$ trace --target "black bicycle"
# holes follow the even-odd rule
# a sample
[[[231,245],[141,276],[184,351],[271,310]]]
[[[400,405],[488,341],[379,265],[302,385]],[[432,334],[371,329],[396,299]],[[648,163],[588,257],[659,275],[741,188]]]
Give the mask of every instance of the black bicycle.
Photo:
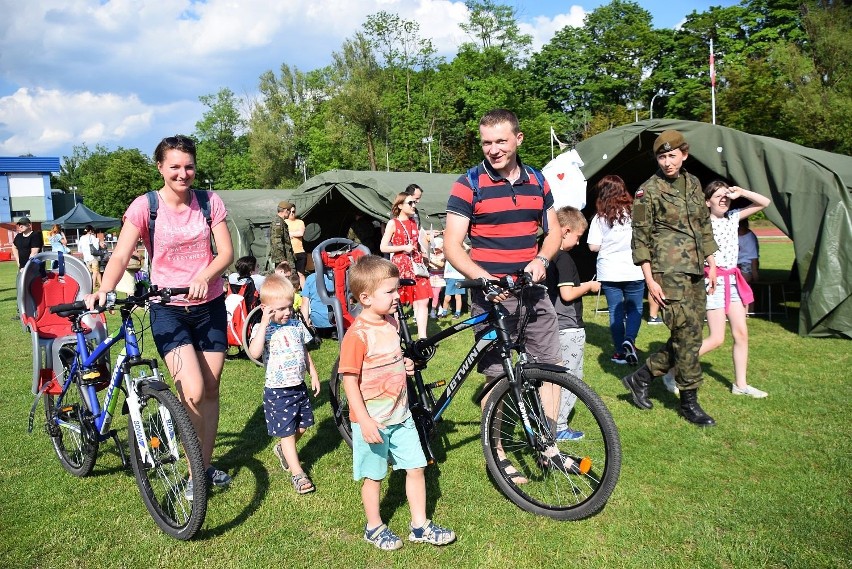
[[[429,464],[435,461],[432,445],[441,418],[464,382],[489,348],[499,350],[503,365],[503,374],[485,385],[477,398],[477,403],[487,397],[481,424],[481,442],[488,470],[502,493],[519,507],[531,513],[561,520],[578,520],[591,516],[603,508],[616,486],[621,466],[621,446],[617,428],[609,411],[598,395],[587,385],[560,366],[532,362],[525,352],[525,330],[531,313],[527,305],[530,292],[543,285],[533,283],[527,274],[495,281],[467,280],[459,282],[463,288],[479,288],[491,296],[506,291],[518,298],[519,335],[513,343],[505,320],[509,313],[500,303],[494,303],[489,311],[462,321],[429,338],[413,341],[407,326],[407,315],[400,305],[397,309],[403,353],[415,362],[414,375],[408,378],[409,404]],[[475,335],[474,344],[451,379],[426,383],[422,375],[441,342],[477,324],[484,325]],[[330,380],[331,402],[338,430],[351,447],[352,437],[348,405],[336,361]],[[567,418],[574,440],[559,440],[556,435],[556,420],[562,400],[569,401]],[[436,398],[433,392],[442,388],[443,392]]]

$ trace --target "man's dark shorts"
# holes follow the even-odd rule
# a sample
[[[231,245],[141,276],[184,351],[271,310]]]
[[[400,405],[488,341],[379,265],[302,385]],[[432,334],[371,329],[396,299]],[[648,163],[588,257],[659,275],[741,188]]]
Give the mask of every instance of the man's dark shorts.
[[[536,288],[528,293],[534,312],[530,317],[526,329],[526,353],[537,363],[561,364],[562,358],[557,318],[555,310],[546,290]],[[498,349],[493,346],[485,355],[478,365],[478,371],[490,378],[499,376],[504,372]],[[492,303],[486,300],[481,290],[471,289],[471,315],[475,316],[487,310]],[[516,314],[518,299],[513,296],[502,303],[509,313],[507,321],[510,330],[516,330],[518,325]],[[516,338],[518,334],[512,333],[512,339]]]

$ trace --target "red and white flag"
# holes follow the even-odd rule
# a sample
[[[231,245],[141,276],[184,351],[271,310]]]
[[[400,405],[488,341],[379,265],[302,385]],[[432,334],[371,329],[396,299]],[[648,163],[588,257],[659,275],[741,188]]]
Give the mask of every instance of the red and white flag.
[[[710,45],[710,54],[709,63],[710,71],[711,87],[715,87],[715,61],[713,49],[713,42],[711,38]]]

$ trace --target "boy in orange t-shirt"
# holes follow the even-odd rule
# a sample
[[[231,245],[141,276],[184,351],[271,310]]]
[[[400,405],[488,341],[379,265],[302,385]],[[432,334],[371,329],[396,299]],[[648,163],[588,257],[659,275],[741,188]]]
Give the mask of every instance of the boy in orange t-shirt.
[[[445,545],[455,540],[454,531],[436,525],[426,518],[425,458],[408,405],[406,374],[413,369],[413,362],[403,359],[398,332],[399,324],[393,315],[399,302],[399,271],[393,263],[378,256],[363,256],[349,270],[350,290],[364,308],[346,333],[341,344],[339,371],[343,376],[343,385],[350,408],[353,448],[353,473],[355,481],[363,479],[361,493],[367,519],[364,532],[365,540],[384,550],[395,550],[403,546],[402,540],[383,523],[380,512],[381,481],[386,477],[388,463],[395,469],[406,469],[406,492],[411,513],[409,541]]]

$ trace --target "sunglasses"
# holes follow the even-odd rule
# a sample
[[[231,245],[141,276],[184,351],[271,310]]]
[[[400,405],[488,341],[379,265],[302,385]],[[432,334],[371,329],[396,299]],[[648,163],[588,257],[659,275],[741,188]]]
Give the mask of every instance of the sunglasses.
[[[167,137],[162,140],[165,146],[171,149],[188,149],[195,150],[195,142],[191,138],[181,135],[175,135],[177,136]]]
[[[410,206],[414,206],[419,202],[415,201],[406,201],[405,204]]]

